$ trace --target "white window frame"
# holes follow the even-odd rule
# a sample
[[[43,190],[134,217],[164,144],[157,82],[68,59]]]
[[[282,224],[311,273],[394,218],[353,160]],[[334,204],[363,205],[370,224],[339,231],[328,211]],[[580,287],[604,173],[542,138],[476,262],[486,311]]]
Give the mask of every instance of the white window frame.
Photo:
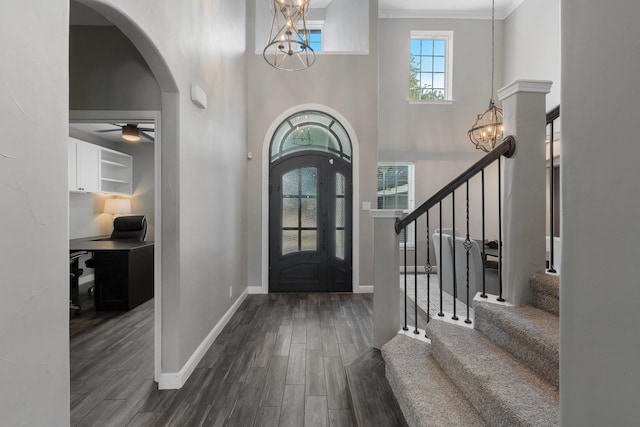
[[[405,215],[411,212],[415,209],[415,162],[378,162],[377,169],[382,166],[407,166],[407,209],[402,209]],[[412,223],[407,228],[407,237],[406,244],[407,248],[415,248],[415,241],[414,224]],[[405,245],[404,242],[400,242],[400,246],[402,249]],[[378,204],[377,196],[376,199],[376,208]]]
[[[313,30],[320,30],[322,47],[320,51],[313,51],[317,53],[319,52],[323,52],[324,48],[324,25],[325,21],[323,20],[308,20],[304,23],[306,24],[306,28],[308,31]],[[303,29],[300,26],[299,30]]]
[[[410,34],[410,40],[445,40],[445,100],[415,100],[408,97],[407,100],[410,104],[452,104],[454,100],[453,97],[453,40],[454,32],[452,31],[434,30],[412,30]],[[409,59],[408,64],[410,67],[411,61],[411,54],[409,51]]]

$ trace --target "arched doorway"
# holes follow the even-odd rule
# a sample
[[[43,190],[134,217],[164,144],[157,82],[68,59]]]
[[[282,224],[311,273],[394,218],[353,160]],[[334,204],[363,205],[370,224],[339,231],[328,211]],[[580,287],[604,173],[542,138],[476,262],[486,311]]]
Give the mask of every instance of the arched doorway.
[[[353,198],[352,181],[352,148],[349,136],[342,124],[329,114],[312,110],[304,110],[288,117],[278,126],[271,140],[269,162],[269,292],[283,292],[331,291],[352,292],[352,202]]]

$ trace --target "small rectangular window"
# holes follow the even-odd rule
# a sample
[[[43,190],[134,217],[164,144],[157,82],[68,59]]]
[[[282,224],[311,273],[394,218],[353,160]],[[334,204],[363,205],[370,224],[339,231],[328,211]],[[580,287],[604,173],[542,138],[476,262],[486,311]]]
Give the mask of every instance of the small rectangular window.
[[[413,163],[379,163],[377,171],[377,209],[402,209],[404,213],[408,213],[414,210],[414,197],[415,167]],[[413,224],[407,230],[407,245],[414,245],[414,237]],[[404,243],[404,232],[400,235],[401,243]]]
[[[453,31],[411,31],[410,52],[409,99],[415,101],[452,101],[452,65]]]
[[[309,46],[316,52],[322,51],[322,34],[324,23],[323,21],[307,21],[306,26],[306,31],[308,38]],[[303,37],[303,33],[300,28],[298,35],[301,40]]]

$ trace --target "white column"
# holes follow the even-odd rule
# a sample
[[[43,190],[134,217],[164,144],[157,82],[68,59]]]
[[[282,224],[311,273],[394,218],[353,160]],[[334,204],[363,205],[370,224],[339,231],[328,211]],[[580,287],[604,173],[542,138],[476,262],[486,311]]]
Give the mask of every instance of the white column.
[[[528,281],[532,274],[545,269],[546,176],[545,141],[546,117],[545,95],[550,91],[552,81],[519,80],[498,91],[498,98],[503,104],[505,129],[504,135],[514,135],[516,142],[515,154],[504,161],[503,256],[503,273],[504,295],[508,302],[518,305],[527,304],[532,299]]]
[[[402,216],[402,210],[371,210],[370,214],[374,221],[374,304],[373,309],[374,325],[374,347],[380,348],[388,341],[394,337],[400,328],[400,302],[399,279],[399,237],[395,232],[395,221]]]

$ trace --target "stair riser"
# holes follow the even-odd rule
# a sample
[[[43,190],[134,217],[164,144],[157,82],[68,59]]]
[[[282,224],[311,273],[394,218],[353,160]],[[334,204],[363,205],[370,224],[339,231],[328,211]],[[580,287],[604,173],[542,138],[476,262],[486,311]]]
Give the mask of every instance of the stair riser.
[[[543,292],[540,292],[535,289],[532,289],[532,305],[535,307],[548,312],[555,315],[559,315],[559,300],[558,298]]]
[[[431,335],[432,345],[432,354],[435,359],[443,370],[471,404],[476,409],[487,425],[498,427],[500,426],[511,427],[526,425],[499,402],[484,385],[483,379],[473,371],[469,369],[457,359],[453,353],[448,351],[447,347],[439,340]]]
[[[511,334],[507,333],[487,320],[482,317],[481,313],[477,313],[475,329],[482,333],[495,344],[505,350],[537,374],[546,380],[557,389],[559,388],[559,359],[550,356],[550,352],[530,342],[526,342]]]

